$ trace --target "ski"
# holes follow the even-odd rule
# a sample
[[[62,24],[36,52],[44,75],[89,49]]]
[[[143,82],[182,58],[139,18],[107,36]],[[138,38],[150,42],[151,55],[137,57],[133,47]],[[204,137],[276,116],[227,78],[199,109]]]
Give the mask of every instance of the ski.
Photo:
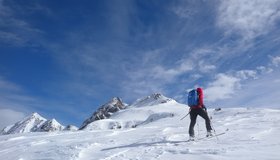
[[[208,139],[220,136],[225,134],[227,132],[223,132],[216,134],[212,136],[206,137],[201,137],[193,140],[189,139],[190,140],[176,141],[171,141],[167,143],[172,143],[176,145],[179,145],[179,143],[183,143],[194,142],[199,142],[201,140]]]
[[[221,133],[215,134],[212,136],[210,136],[206,137],[208,136],[199,138],[197,140],[210,139],[211,138],[220,136],[225,134],[227,132],[223,132]]]

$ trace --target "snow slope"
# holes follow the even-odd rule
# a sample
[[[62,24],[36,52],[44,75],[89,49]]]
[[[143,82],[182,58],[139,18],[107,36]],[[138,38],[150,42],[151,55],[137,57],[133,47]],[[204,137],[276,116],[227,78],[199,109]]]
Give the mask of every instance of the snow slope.
[[[189,117],[183,120],[179,120],[189,111],[187,107],[174,101],[150,106],[134,107],[132,106],[115,114],[109,119],[99,120],[97,124],[93,125],[86,130],[78,131],[69,131],[38,133],[26,133],[0,136],[0,159],[11,160],[33,160],[54,159],[59,160],[63,159],[72,160],[154,160],[158,159],[163,160],[178,159],[199,160],[211,159],[226,160],[278,160],[280,156],[280,123],[280,110],[276,109],[246,108],[226,108],[219,111],[208,109],[209,114],[212,118],[213,126],[217,133],[223,132],[227,129],[226,134],[221,136],[192,142],[185,142],[188,138],[188,133]],[[197,124],[195,130],[197,137],[204,137],[206,133],[203,119],[198,117]],[[119,123],[121,127],[110,128],[108,124],[110,121]],[[129,125],[131,122],[138,125]],[[94,131],[95,127],[99,128]]]

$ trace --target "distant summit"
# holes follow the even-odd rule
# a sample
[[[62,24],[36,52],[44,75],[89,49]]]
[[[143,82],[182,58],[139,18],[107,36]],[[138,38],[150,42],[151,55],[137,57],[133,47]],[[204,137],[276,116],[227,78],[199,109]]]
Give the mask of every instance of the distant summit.
[[[37,113],[36,112],[26,117],[21,121],[18,122],[13,125],[8,126],[4,128],[1,132],[1,134],[11,134],[20,133],[33,132],[37,130],[46,120],[46,119],[41,116]]]
[[[87,130],[113,129],[134,128],[151,123],[160,119],[169,118],[174,116],[174,113],[169,110],[170,105],[177,104],[175,100],[166,97],[158,93],[156,93],[151,95],[137,100],[131,105],[127,106],[125,105],[121,105],[123,110],[119,112],[112,114],[111,111],[108,117],[104,111],[108,110],[108,106],[113,106],[113,104],[124,104],[120,100],[116,99],[111,101],[111,102],[104,105],[95,112],[94,115],[85,121],[80,129]],[[100,116],[107,118],[99,119]]]
[[[48,120],[43,123],[45,124],[42,124],[38,130],[38,131],[49,132],[56,131],[60,131],[64,129],[64,126],[63,126],[54,119],[50,120]]]
[[[119,97],[114,97],[114,98],[105,104],[98,108],[98,110],[94,112],[92,116],[84,121],[80,128],[81,129],[85,128],[88,124],[94,121],[108,118],[114,113],[126,108],[127,105],[124,103],[122,101]]]
[[[169,102],[170,101],[176,101],[170,98],[166,97],[159,93],[155,93],[151,95],[143,98],[141,99],[136,100],[131,106],[137,107],[148,106],[156,105]]]
[[[2,130],[0,134],[14,134],[19,133],[36,132],[43,132],[58,131],[62,130],[64,127],[55,120],[56,119],[48,120],[46,119],[37,113],[35,112],[30,115],[24,118],[23,120],[16,123],[12,125],[6,127]]]

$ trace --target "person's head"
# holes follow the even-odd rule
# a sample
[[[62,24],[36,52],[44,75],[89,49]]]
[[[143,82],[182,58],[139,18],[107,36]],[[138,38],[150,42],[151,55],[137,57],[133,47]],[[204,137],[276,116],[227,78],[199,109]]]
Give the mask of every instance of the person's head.
[[[197,91],[198,93],[202,93],[202,88],[199,87],[198,89],[197,87]]]

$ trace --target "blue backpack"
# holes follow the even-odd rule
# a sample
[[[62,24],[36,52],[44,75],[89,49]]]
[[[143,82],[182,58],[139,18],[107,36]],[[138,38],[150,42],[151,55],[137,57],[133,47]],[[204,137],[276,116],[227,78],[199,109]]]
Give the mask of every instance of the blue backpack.
[[[191,90],[188,94],[188,106],[190,107],[199,105],[198,104],[198,94],[196,89]]]

